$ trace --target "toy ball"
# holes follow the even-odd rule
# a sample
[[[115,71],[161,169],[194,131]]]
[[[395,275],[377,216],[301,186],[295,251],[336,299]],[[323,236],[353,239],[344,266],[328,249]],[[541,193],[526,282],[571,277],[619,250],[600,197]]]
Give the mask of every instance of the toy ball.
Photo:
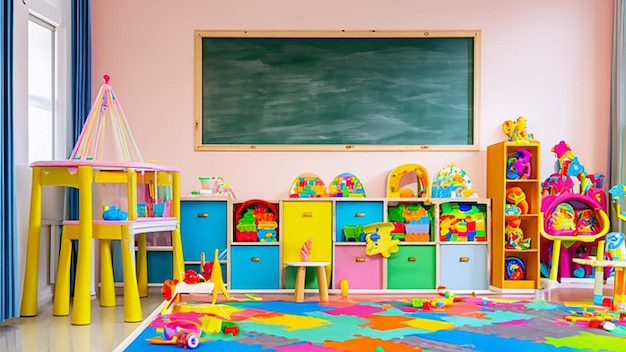
[[[525,265],[522,259],[518,257],[512,256],[508,256],[510,257],[506,257],[505,264],[505,278],[508,280],[522,280],[526,277]]]
[[[374,351],[375,352],[385,352],[383,348],[381,346],[377,346]]]

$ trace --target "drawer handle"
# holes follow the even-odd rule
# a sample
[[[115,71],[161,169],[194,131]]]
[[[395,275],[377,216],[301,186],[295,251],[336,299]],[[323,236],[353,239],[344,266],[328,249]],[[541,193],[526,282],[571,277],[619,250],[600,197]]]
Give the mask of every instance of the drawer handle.
[[[302,217],[313,217],[313,213],[311,212],[303,212],[302,215]]]
[[[365,217],[366,214],[362,212],[359,212],[355,214],[355,217]]]
[[[260,262],[260,257],[252,257],[251,260],[253,262],[258,262],[256,263]]]
[[[365,258],[363,257],[358,257],[354,260],[357,262],[365,262]]]
[[[209,214],[207,213],[198,213],[197,216],[199,218],[208,218],[209,216]]]
[[[410,262],[416,262],[416,258],[414,257],[409,257],[408,260]]]
[[[470,258],[468,257],[460,257],[459,260],[459,262],[469,262]]]

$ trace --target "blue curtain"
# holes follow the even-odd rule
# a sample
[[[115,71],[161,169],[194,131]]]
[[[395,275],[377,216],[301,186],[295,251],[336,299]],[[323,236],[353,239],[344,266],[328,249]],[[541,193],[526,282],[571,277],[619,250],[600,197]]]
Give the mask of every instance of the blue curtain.
[[[90,13],[90,0],[72,0],[71,17],[71,84],[72,106],[71,110],[72,132],[72,141],[75,144],[79,137],[91,107],[91,46]],[[73,220],[77,220],[79,211],[79,199],[77,190],[73,188],[69,188],[68,197],[68,213],[67,218]],[[78,244],[74,240],[72,257],[70,294],[73,295],[74,289],[75,270],[77,258],[77,252]]]
[[[13,0],[3,1],[0,7],[0,34],[1,38],[0,49],[1,59],[0,76],[1,80],[0,93],[0,238],[0,322],[19,316],[18,309],[17,288],[17,234],[15,188],[15,172],[13,156],[13,110],[12,106],[13,92],[13,80],[12,76],[13,64]]]
[[[71,34],[72,38],[71,63],[71,78],[72,86],[71,90],[72,98],[72,142],[76,143],[82,130],[91,106],[91,47],[90,14],[90,0],[72,0],[71,19]],[[69,205],[69,219],[78,220],[78,194],[75,189],[70,190]]]

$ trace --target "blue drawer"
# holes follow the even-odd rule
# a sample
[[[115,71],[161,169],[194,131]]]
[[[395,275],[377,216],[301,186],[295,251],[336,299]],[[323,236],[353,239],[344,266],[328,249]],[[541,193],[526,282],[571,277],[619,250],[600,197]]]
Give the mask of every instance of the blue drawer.
[[[344,242],[345,238],[343,232],[344,226],[349,225],[365,225],[384,221],[383,201],[337,201],[336,204],[335,229],[336,239],[337,242]]]
[[[184,261],[200,261],[200,253],[204,252],[207,260],[213,259],[215,249],[218,249],[220,253],[226,249],[227,241],[227,201],[181,201],[181,225],[180,223]]]
[[[440,250],[441,280],[441,284],[451,290],[485,290],[489,289],[488,276],[488,258],[487,254],[488,246],[485,244],[467,244],[469,245],[442,244]]]
[[[279,280],[280,276],[279,249],[279,245],[261,245],[257,246],[249,245],[234,246],[230,248],[231,278],[230,288],[235,289],[279,289],[280,285]]]
[[[150,251],[147,253],[148,271],[148,283],[160,283],[162,284],[165,280],[173,278],[173,274],[172,265],[173,264],[172,253],[171,251]]]

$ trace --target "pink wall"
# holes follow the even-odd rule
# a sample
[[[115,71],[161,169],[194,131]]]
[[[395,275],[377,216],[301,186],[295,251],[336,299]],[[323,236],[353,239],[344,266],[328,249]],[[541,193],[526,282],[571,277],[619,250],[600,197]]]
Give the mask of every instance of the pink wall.
[[[523,115],[528,119],[528,128],[542,144],[542,179],[552,172],[555,159],[549,149],[562,139],[567,141],[588,171],[607,173],[613,2],[592,0],[497,0],[439,0],[352,0],[348,1],[238,0],[165,0],[141,1],[109,0],[92,2],[93,78],[93,93],[98,92],[104,74],[108,73],[144,158],[180,167],[182,171],[182,192],[187,193],[198,184],[197,177],[203,175],[221,175],[232,184],[240,198],[278,198],[286,196],[293,178],[303,172],[315,172],[328,182],[339,173],[352,172],[361,178],[369,197],[383,197],[388,172],[397,165],[410,162],[424,165],[432,176],[450,161],[467,170],[479,194],[485,196],[486,146],[504,139],[501,129],[502,122]],[[380,30],[479,29],[482,33],[480,151],[446,152],[194,152],[194,34],[195,29],[346,30],[376,29]]]

